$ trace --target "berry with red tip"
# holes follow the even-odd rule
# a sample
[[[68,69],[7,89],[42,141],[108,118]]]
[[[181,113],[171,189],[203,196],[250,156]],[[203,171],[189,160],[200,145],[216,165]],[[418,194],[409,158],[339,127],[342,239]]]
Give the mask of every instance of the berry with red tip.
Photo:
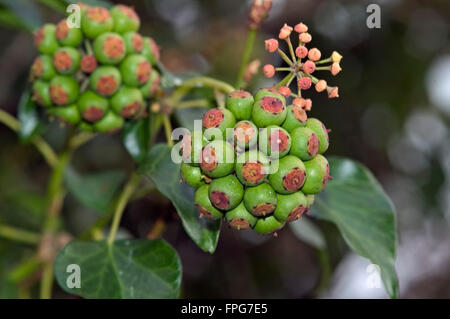
[[[41,54],[46,54],[51,55],[59,48],[59,44],[55,34],[56,26],[52,24],[46,24],[40,28],[35,34],[34,39],[35,45]]]
[[[253,229],[256,233],[261,234],[270,234],[275,232],[279,230],[283,227],[285,223],[278,220],[273,216],[268,216],[263,218],[259,218],[256,224]]]
[[[254,102],[253,96],[248,92],[242,90],[238,90],[232,92],[227,95],[226,102],[226,108],[231,111],[237,120],[249,120],[251,116],[251,113]]]
[[[319,148],[319,140],[316,134],[310,129],[306,127],[298,127],[291,132],[292,142],[292,146],[290,150],[290,154],[298,157],[303,161],[311,159],[318,154]]]
[[[69,26],[66,19],[63,19],[65,20],[60,21],[56,27],[55,31],[55,35],[60,44],[63,46],[77,47],[82,43],[83,39],[83,34],[80,28],[69,28]]]
[[[291,147],[291,137],[289,133],[284,129],[278,126],[274,125],[270,125],[260,131],[259,136],[259,149],[265,154],[266,154],[272,158],[281,158],[288,154]]]
[[[299,127],[305,126],[306,124],[307,119],[307,115],[304,109],[298,104],[294,104],[287,107],[287,115],[285,120],[282,125],[282,127],[290,133],[296,128]]]
[[[304,46],[298,46],[295,51],[296,56],[301,59],[305,58],[308,54],[308,49]]]
[[[92,123],[99,121],[105,115],[109,108],[109,101],[105,98],[99,95],[92,91],[88,90],[81,94],[78,100],[78,105],[81,115],[85,121]]]
[[[86,37],[93,39],[104,33],[112,31],[114,26],[114,22],[108,10],[102,7],[89,7],[81,17],[81,30]]]
[[[243,202],[241,202],[237,207],[232,210],[228,211],[225,216],[226,221],[227,221],[229,226],[238,230],[245,229],[252,227],[254,227],[258,219],[247,211]]]
[[[144,43],[143,38],[139,33],[132,31],[131,31],[124,34],[123,33],[123,38],[126,48],[126,50],[127,54],[140,53],[141,53],[144,47]]]
[[[268,78],[272,78],[275,74],[275,70],[274,66],[270,64],[266,64],[263,68],[263,72],[264,76]]]
[[[279,46],[278,40],[272,38],[265,41],[265,48],[268,52],[272,53],[278,50]]]
[[[275,192],[273,188],[267,183],[263,183],[253,187],[247,187],[244,194],[244,204],[246,208],[249,212],[255,216],[265,216],[272,213],[275,209],[277,204],[277,197]]]
[[[56,74],[56,72],[54,68],[52,59],[50,56],[46,55],[40,55],[35,59],[31,68],[31,75],[32,79],[39,78],[43,80],[47,81],[53,78]]]
[[[204,174],[212,178],[216,178],[225,176],[233,172],[234,168],[234,162],[235,156],[233,147],[228,143],[222,140],[214,140],[203,147],[201,155],[201,159],[200,166]]]
[[[201,185],[197,190],[194,195],[194,204],[198,211],[200,216],[200,218],[205,217],[211,219],[219,219],[224,215],[220,211],[213,206],[209,198],[209,185]]]
[[[245,120],[237,123],[234,127],[234,141],[236,146],[244,150],[252,147],[257,144],[258,138],[258,130],[256,126],[250,121]]]
[[[127,56],[120,65],[120,70],[124,84],[131,86],[141,86],[145,84],[149,80],[152,69],[150,62],[142,55],[136,54]]]
[[[66,74],[66,75],[75,73],[79,69],[80,65],[81,56],[78,50],[74,48],[70,47],[64,47],[59,49],[54,53],[53,58],[53,63],[54,67],[58,73],[62,74]]]
[[[259,127],[266,127],[270,125],[281,125],[284,121],[286,117],[286,105],[280,97],[285,98],[278,94],[279,97],[271,96],[266,96],[261,98],[257,100],[253,106],[252,113],[252,118],[255,124]]]
[[[244,189],[242,185],[237,178],[233,175],[228,175],[220,178],[213,179],[210,184],[209,191],[209,198],[212,204],[218,209],[227,211],[236,207],[240,204],[244,195]]]
[[[98,65],[97,61],[95,57],[91,55],[85,55],[81,60],[81,70],[85,73],[91,73],[96,69]]]
[[[203,185],[205,185],[200,168],[199,167],[190,165],[185,163],[181,163],[181,179],[185,182],[192,187],[197,188]]]
[[[277,206],[274,212],[274,217],[280,221],[284,221],[291,222],[301,218],[303,214],[307,208],[307,199],[305,195],[300,191],[287,195],[277,194]]]
[[[304,184],[302,188],[302,192],[306,194],[317,194],[324,190],[326,186],[329,179],[329,166],[328,162],[325,157],[319,154],[315,157],[309,161],[304,162],[306,170],[306,179]]]
[[[32,99],[39,105],[45,107],[49,107],[53,105],[50,95],[50,84],[47,82],[39,80],[38,80],[33,83],[32,92]]]
[[[226,134],[226,128],[232,128],[235,126],[236,122],[235,118],[232,112],[227,109],[223,108],[215,108],[210,110],[205,113],[202,119],[202,124],[203,128],[207,129],[215,129],[213,128],[219,129],[222,135],[222,138],[225,138]],[[212,139],[212,136],[216,136],[214,137],[217,138],[217,132],[214,132],[214,130],[206,131],[205,130],[205,134],[208,139]]]
[[[103,118],[94,124],[94,126],[95,130],[101,133],[113,133],[120,130],[123,127],[124,123],[124,119],[120,116],[116,115],[113,111],[108,111]]]
[[[306,123],[306,127],[310,129],[317,135],[319,142],[319,154],[322,154],[328,149],[329,145],[329,140],[328,131],[323,123],[319,120],[315,118],[309,118]]]
[[[280,99],[283,103],[284,105],[286,104],[286,100],[284,96],[279,93],[277,89],[273,88],[264,88],[262,89],[261,89],[255,94],[254,99],[255,102],[260,100],[265,97],[272,97]]]
[[[122,83],[121,75],[118,69],[112,66],[100,66],[91,74],[90,79],[90,86],[92,90],[103,96],[110,96],[114,94]]]
[[[93,47],[95,56],[100,63],[107,64],[117,64],[123,60],[127,53],[125,44],[123,38],[119,34],[111,32],[103,33],[94,40],[94,45]]]
[[[248,186],[255,186],[260,184],[264,181],[267,176],[269,172],[270,164],[269,160],[264,154],[257,150],[251,150],[241,154],[237,157],[236,162],[235,171],[236,169],[236,175],[242,184]]]
[[[156,70],[152,69],[149,78],[145,84],[140,88],[140,90],[142,94],[145,99],[153,98],[156,94],[160,88],[161,78],[159,74]]]
[[[50,114],[51,114],[57,118],[60,122],[67,124],[75,125],[79,123],[81,119],[80,114],[78,110],[78,108],[76,104],[70,104],[72,105],[55,107],[50,109]]]
[[[180,146],[181,155],[184,162],[194,166],[199,166],[201,161],[203,147],[208,143],[203,134],[202,131],[192,131],[188,134],[184,135]]]
[[[298,82],[299,87],[303,90],[306,90],[310,88],[312,84],[312,82],[310,78],[308,77],[302,77]]]
[[[125,118],[130,118],[134,117],[139,114],[144,105],[144,100],[142,94],[138,88],[122,86],[114,95],[111,99],[111,107],[114,112],[119,115]]]
[[[117,5],[110,9],[110,13],[113,19],[114,23],[114,31],[118,33],[125,33],[129,31],[137,31],[140,26],[140,20],[134,9],[130,7],[123,5]]]
[[[304,184],[306,175],[305,170],[305,165],[300,159],[295,156],[291,155],[287,155],[281,159],[271,164],[279,168],[276,172],[269,175],[269,180],[270,184],[275,190],[277,192],[281,194],[288,194],[293,193],[301,188]]]
[[[79,92],[79,85],[77,81],[73,77],[64,75],[59,75],[54,77],[51,81],[49,90],[51,99],[54,105],[66,105],[74,103],[77,100]]]

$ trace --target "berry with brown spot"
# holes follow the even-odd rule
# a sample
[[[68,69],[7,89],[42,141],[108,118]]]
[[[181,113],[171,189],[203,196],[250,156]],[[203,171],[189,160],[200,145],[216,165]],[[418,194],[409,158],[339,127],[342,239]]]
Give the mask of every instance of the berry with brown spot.
[[[286,104],[286,100],[284,96],[280,94],[276,88],[264,88],[259,90],[257,90],[259,91],[255,94],[254,99],[255,102],[260,100],[265,97],[272,97],[280,99],[283,103],[285,106]]]
[[[307,207],[307,199],[305,195],[300,191],[287,195],[277,194],[277,206],[274,212],[274,217],[281,221],[291,222],[301,218]]]
[[[142,94],[138,88],[122,86],[114,95],[111,99],[111,109],[117,114],[125,118],[132,118],[139,114],[142,108],[145,104]]]
[[[52,108],[49,110],[51,114],[57,118],[61,123],[75,125],[79,123],[81,119],[80,114],[78,110],[78,108],[76,104],[70,104],[72,105],[65,106],[61,106]]]
[[[122,83],[121,75],[118,69],[112,66],[99,66],[90,76],[90,88],[94,91],[103,96],[110,96],[114,94]]]
[[[290,133],[296,128],[305,126],[306,125],[307,117],[306,111],[299,105],[298,104],[294,104],[287,107],[287,111],[286,120],[283,122],[282,127]]]
[[[35,59],[31,68],[31,76],[32,80],[39,78],[43,80],[48,81],[52,79],[56,74],[56,72],[53,66],[53,62],[51,57],[47,55],[40,55]]]
[[[209,139],[218,138],[218,134],[217,130],[206,130],[209,129],[219,129],[223,140],[226,136],[226,128],[232,128],[235,126],[236,122],[235,118],[232,112],[227,109],[223,108],[215,108],[211,109],[205,113],[202,119],[202,125],[205,130],[205,136]]]
[[[266,128],[260,130],[259,137],[259,142],[258,144],[260,151],[272,158],[278,159],[283,157],[288,154],[291,147],[291,137],[289,133],[284,129],[275,125],[271,125]]]
[[[253,228],[257,221],[257,218],[247,211],[243,202],[241,202],[237,207],[232,210],[228,211],[225,216],[226,221],[227,221],[229,226],[238,230]]]
[[[199,167],[190,165],[185,163],[181,163],[181,178],[183,182],[185,182],[192,187],[197,188],[205,184],[204,180],[203,180],[201,171]]]
[[[218,219],[222,218],[223,214],[217,209],[213,206],[209,198],[209,185],[204,185],[199,187],[196,191],[194,195],[194,204],[197,209],[200,218]]]
[[[226,102],[226,108],[230,110],[233,114],[237,120],[249,120],[251,117],[252,108],[254,103],[254,98],[249,92],[241,90],[237,90],[232,92],[227,95]]]
[[[213,179],[210,184],[209,191],[209,198],[212,204],[218,209],[227,211],[232,209],[238,206],[241,202],[244,195],[244,189],[242,185],[237,178],[233,175],[229,175],[219,178]]]
[[[160,58],[159,47],[153,39],[149,37],[144,37],[143,42],[143,49],[141,53],[145,56],[152,65],[155,65],[157,61],[159,61]]]
[[[244,120],[237,123],[234,127],[234,142],[236,146],[244,150],[252,147],[257,144],[258,138],[258,130],[256,126],[252,122],[247,120]]]
[[[123,34],[123,38],[125,43],[127,54],[140,53],[141,53],[144,47],[144,43],[143,38],[139,33],[132,31]]]
[[[83,40],[83,34],[80,28],[69,28],[69,26],[66,19],[64,19],[60,21],[56,27],[55,34],[57,39],[62,46],[78,47],[81,44]]]
[[[318,154],[319,148],[319,140],[316,134],[310,129],[306,127],[300,127],[295,129],[291,132],[292,142],[292,146],[290,152],[290,154],[298,157],[304,161],[311,159]]]
[[[268,216],[263,218],[259,218],[255,225],[253,229],[256,233],[261,234],[270,234],[275,233],[276,235],[276,231],[280,230],[285,224],[285,223],[278,220],[273,216]]]
[[[49,107],[53,105],[50,95],[50,84],[47,82],[39,80],[38,80],[33,83],[32,92],[32,99],[39,105],[45,107]]]
[[[59,44],[55,34],[56,26],[52,24],[45,24],[35,33],[34,37],[34,41],[35,45],[40,53],[43,54],[51,55],[59,48]]]
[[[306,170],[306,180],[302,188],[302,192],[306,194],[317,194],[324,190],[330,178],[329,171],[329,164],[326,158],[319,154],[311,160],[304,163]]]
[[[78,100],[78,107],[82,117],[84,120],[90,123],[94,123],[98,121],[103,118],[103,117],[107,112],[109,108],[109,100],[99,95],[92,91],[88,90],[81,94]]]
[[[270,165],[270,161],[264,154],[257,150],[251,150],[241,154],[237,157],[235,167],[236,175],[242,184],[248,186],[255,186],[261,184],[266,178],[269,172]]]
[[[269,179],[270,185],[274,188],[277,193],[284,194],[289,194],[293,193],[301,188],[305,182],[306,175],[304,163],[300,159],[292,155],[288,155],[283,158],[272,164],[278,167],[277,171],[269,175]]]
[[[137,54],[133,54],[128,56],[124,59],[120,65],[120,70],[124,84],[135,87],[142,86],[149,80],[152,69],[150,62],[143,55]]]
[[[137,31],[140,26],[140,20],[134,9],[131,7],[123,5],[116,5],[110,9],[110,13],[114,21],[114,31],[122,34],[131,31]]]
[[[283,100],[278,97],[269,96],[265,96],[255,102],[252,111],[252,119],[257,126],[261,128],[266,127],[272,125],[281,125],[284,121],[286,117],[286,107],[284,102],[283,104]]]
[[[112,111],[108,111],[102,119],[94,124],[94,126],[95,130],[101,133],[106,133],[110,134],[114,133],[118,131],[123,127],[124,123],[124,119],[113,112]]]
[[[216,178],[225,176],[233,172],[234,168],[235,153],[233,148],[230,144],[225,141],[221,140],[214,140],[203,147],[201,155],[201,159],[200,166],[204,174],[212,178]]]
[[[255,216],[265,216],[271,214],[275,210],[277,203],[277,197],[275,192],[273,188],[267,183],[263,183],[253,187],[247,187],[244,194],[244,203],[247,210]]]
[[[140,86],[140,90],[142,94],[145,99],[153,98],[159,90],[161,86],[161,77],[159,73],[156,70],[152,69],[148,80],[141,88]]]
[[[81,17],[81,30],[86,37],[93,39],[104,33],[112,31],[114,26],[114,22],[108,10],[102,7],[89,7]]]
[[[309,118],[306,123],[306,127],[310,129],[317,135],[319,142],[319,154],[321,154],[325,153],[329,146],[329,138],[328,131],[324,124],[319,120],[315,118]]]
[[[123,60],[127,53],[125,43],[123,39],[119,34],[111,32],[101,34],[95,39],[93,47],[95,56],[97,60],[101,63],[106,64],[118,64]]]
[[[180,145],[180,155],[182,156],[183,162],[187,163],[194,166],[199,166],[201,161],[203,147],[209,142],[205,138],[202,131],[192,131],[188,134],[184,135]]]
[[[60,106],[63,105],[68,105],[73,103],[77,100],[79,92],[79,85],[77,81],[71,76],[63,75],[56,75],[51,81],[49,90],[51,99],[54,105]]]
[[[64,47],[59,49],[54,53],[53,58],[53,63],[54,67],[58,73],[67,75],[74,74],[79,69],[81,57],[80,53],[77,49],[70,47]]]

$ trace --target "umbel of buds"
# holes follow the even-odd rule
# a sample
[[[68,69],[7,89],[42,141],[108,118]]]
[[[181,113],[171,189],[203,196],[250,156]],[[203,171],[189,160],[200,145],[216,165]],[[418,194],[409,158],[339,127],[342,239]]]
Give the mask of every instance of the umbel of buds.
[[[63,123],[76,126],[82,130],[101,132],[113,132],[121,129],[126,121],[132,121],[146,115],[146,110],[150,100],[154,98],[160,87],[160,76],[155,66],[159,56],[159,48],[152,39],[139,34],[140,20],[133,8],[123,5],[117,5],[108,10],[104,7],[83,5],[81,12],[81,28],[69,28],[67,20],[63,20],[56,25],[46,24],[35,33],[35,44],[40,54],[35,60],[31,68],[32,93],[34,101],[45,109],[51,118],[55,117]]]
[[[307,45],[312,41],[312,37],[308,30],[308,26],[303,23],[299,23],[293,27],[284,24],[279,33],[278,38],[286,42],[289,49],[288,53],[283,52],[279,47],[279,43],[277,39],[272,38],[265,41],[265,49],[271,53],[277,52],[288,65],[288,67],[281,67],[277,68],[269,64],[264,67],[263,72],[266,77],[270,78],[274,77],[276,71],[289,72],[289,74],[276,86],[284,96],[289,91],[289,95],[298,99],[302,99],[302,91],[310,89],[313,85],[317,92],[327,92],[329,98],[335,98],[339,96],[338,87],[334,86],[328,86],[327,81],[317,78],[314,74],[318,71],[328,71],[335,77],[342,69],[340,65],[342,57],[339,53],[335,51],[327,58],[322,59],[322,52],[317,48],[312,48],[308,49]],[[298,45],[294,48],[291,39],[292,32],[296,32],[298,36]],[[292,82],[297,83],[297,90],[293,92],[289,89]],[[304,106],[307,106],[304,102],[300,103]],[[312,105],[309,101],[309,109]]]

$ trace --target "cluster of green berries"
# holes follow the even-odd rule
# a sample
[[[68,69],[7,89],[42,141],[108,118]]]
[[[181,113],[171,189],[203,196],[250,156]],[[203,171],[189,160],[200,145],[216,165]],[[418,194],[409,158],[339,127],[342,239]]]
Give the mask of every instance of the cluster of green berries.
[[[322,122],[314,118],[308,118],[304,107],[298,104],[286,105],[286,98],[275,89],[262,89],[253,96],[248,92],[240,90],[231,92],[227,97],[225,107],[212,109],[206,112],[202,119],[202,130],[195,130],[184,136],[180,144],[181,156],[183,160],[181,167],[181,176],[183,181],[196,188],[194,203],[201,217],[216,219],[224,217],[230,226],[237,229],[245,229],[252,228],[256,233],[263,234],[275,233],[288,222],[295,221],[308,211],[314,201],[314,196],[324,190],[329,179],[329,165],[327,159],[322,155],[329,147],[328,131]]]
[[[153,40],[138,33],[141,21],[132,7],[117,5],[109,9],[81,4],[81,22],[79,28],[72,27],[66,18],[56,25],[46,24],[35,33],[35,44],[40,54],[35,60],[31,68],[32,94],[34,100],[48,111],[50,115],[65,123],[78,126],[82,130],[95,131],[103,133],[120,130],[126,120],[134,120],[146,115],[147,102],[158,93],[160,85],[160,76],[154,67],[159,58],[159,48]]]

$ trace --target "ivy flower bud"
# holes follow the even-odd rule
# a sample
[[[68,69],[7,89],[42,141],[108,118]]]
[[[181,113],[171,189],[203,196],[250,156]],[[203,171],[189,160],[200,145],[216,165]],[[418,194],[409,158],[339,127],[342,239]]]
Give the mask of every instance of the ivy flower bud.
[[[275,73],[275,69],[273,65],[269,64],[266,64],[263,68],[263,73],[267,78],[271,78],[273,77]]]
[[[308,98],[308,99],[305,100],[305,105],[304,107],[305,111],[310,111],[312,107],[312,100]]]
[[[295,53],[297,57],[303,59],[301,58],[305,58],[308,54],[308,49],[304,46],[300,46],[296,48]]]
[[[311,79],[308,77],[303,77],[298,81],[298,85],[302,90],[306,90],[310,88],[312,84]]]
[[[333,62],[337,62],[338,64],[341,60],[342,58],[342,54],[341,56],[338,52],[334,51],[333,52],[331,56],[332,63]]]
[[[341,65],[337,62],[334,62],[331,66],[331,72],[333,76],[335,76],[343,69],[339,66]]]
[[[266,40],[265,41],[265,48],[268,52],[272,53],[278,50],[279,44],[277,40],[273,38],[270,39]]]
[[[315,63],[309,60],[307,61],[303,64],[303,71],[308,74],[312,74],[315,70]]]
[[[283,24],[285,25],[280,29],[279,38],[282,39],[287,39],[290,35],[293,29],[293,28],[287,25],[287,24]]]
[[[317,92],[321,92],[327,89],[327,82],[324,80],[320,80],[316,83],[315,88]]]
[[[301,23],[297,24],[294,28],[294,30],[298,33],[304,33],[308,31],[308,27],[304,23]]]
[[[306,104],[306,100],[302,98],[296,98],[292,101],[292,105],[295,107],[299,107],[303,109],[304,109],[304,108]]]
[[[320,60],[321,56],[321,52],[317,48],[313,48],[309,50],[308,54],[308,58],[312,61],[316,61]]]
[[[289,97],[291,94],[291,89],[290,91],[289,87],[285,86],[281,86],[278,90],[278,94],[279,93],[285,97]]]
[[[328,97],[331,98],[335,98],[339,97],[338,88],[339,87],[327,87]]]
[[[300,32],[299,37],[300,42],[304,43],[308,43],[311,42],[312,38],[312,36],[308,33],[301,33]]]

